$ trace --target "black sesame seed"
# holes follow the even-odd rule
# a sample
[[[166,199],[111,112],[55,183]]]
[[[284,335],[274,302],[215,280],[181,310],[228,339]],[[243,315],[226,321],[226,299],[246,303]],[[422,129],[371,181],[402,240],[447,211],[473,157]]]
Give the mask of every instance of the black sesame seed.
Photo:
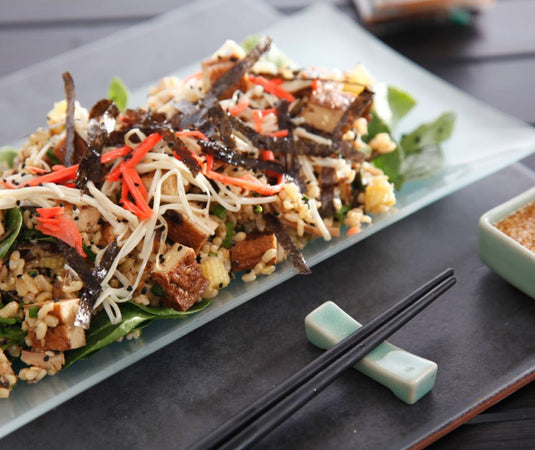
[[[80,220],[79,219],[78,215],[77,217],[74,217],[75,222],[76,221]]]
[[[49,361],[50,357],[49,355],[45,355],[43,359],[45,362]]]
[[[183,248],[182,244],[181,246],[180,244],[177,249],[177,251],[181,251]]]
[[[146,286],[145,288],[144,286],[141,290],[141,294],[144,294],[142,295],[146,294],[147,290]]]
[[[133,286],[129,285],[126,289],[127,289],[127,291],[131,292],[133,290]]]
[[[218,286],[220,290],[222,287],[223,289],[223,284],[221,281]]]
[[[22,278],[22,274],[18,274],[17,277],[17,279],[21,279]]]
[[[103,218],[99,218],[97,222],[99,225],[104,225],[105,222]]]
[[[170,141],[171,142],[167,142],[167,145],[170,147],[172,147],[176,144],[174,142]]]
[[[20,206],[21,202],[20,200],[17,200],[16,203],[17,206]]]
[[[39,187],[43,187],[43,183],[39,183],[38,185]]]
[[[64,207],[64,205],[61,201],[59,204],[60,207]]]

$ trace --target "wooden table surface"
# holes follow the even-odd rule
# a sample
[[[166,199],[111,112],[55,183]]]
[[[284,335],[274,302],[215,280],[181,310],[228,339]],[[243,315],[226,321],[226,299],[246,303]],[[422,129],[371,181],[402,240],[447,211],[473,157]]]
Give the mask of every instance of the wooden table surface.
[[[420,25],[410,28],[381,29],[377,33],[383,41],[422,66],[474,96],[530,124],[535,124],[535,28],[532,23],[535,16],[535,2],[531,0],[500,0],[493,8],[477,16],[471,25]],[[149,2],[138,2],[94,0],[90,5],[82,0],[63,1],[59,0],[28,0],[24,2],[1,2],[0,9],[0,76],[7,76],[19,70],[151,18],[188,2],[183,0],[153,0]],[[535,448],[535,384],[531,383],[435,443],[433,449],[465,448]],[[267,2],[283,13],[290,14],[312,2],[305,0],[271,0]],[[349,1],[339,1],[337,6],[358,21],[357,13]],[[535,162],[531,156],[525,163],[535,170]]]

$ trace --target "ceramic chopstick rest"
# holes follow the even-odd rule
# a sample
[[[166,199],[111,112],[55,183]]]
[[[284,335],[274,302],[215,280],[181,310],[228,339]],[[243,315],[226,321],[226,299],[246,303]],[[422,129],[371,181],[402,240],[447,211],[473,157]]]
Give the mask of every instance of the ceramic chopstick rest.
[[[436,363],[403,350],[385,341],[373,350],[354,366],[354,368],[390,389],[396,396],[406,403],[413,404],[430,391],[434,385],[438,367]],[[305,317],[305,329],[308,340],[314,345],[323,349],[329,349],[362,326],[333,302],[328,301],[317,308]]]

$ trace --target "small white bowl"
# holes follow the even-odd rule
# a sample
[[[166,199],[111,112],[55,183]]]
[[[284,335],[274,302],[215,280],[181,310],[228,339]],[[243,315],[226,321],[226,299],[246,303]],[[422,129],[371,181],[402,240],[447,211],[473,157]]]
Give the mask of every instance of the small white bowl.
[[[498,222],[527,205],[535,201],[535,188],[531,188],[523,193],[505,202],[482,215],[479,221],[479,254],[482,261],[499,275],[513,285],[531,297],[535,299],[535,253],[522,245],[504,233],[495,226]]]

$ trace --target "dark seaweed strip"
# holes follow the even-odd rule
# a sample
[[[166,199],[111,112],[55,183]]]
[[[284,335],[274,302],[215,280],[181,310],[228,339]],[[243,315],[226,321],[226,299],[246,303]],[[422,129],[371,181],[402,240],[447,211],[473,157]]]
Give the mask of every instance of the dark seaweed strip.
[[[242,166],[251,169],[265,171],[269,170],[281,174],[285,172],[284,167],[275,161],[265,161],[258,159],[244,156],[230,148],[227,147],[214,141],[200,140],[198,142],[201,146],[204,152],[223,162],[236,166]]]
[[[91,109],[89,116],[88,129],[88,141],[87,148],[83,154],[77,174],[76,185],[80,190],[84,190],[88,180],[97,184],[103,179],[103,170],[101,160],[102,151],[108,140],[108,133],[104,123],[105,117],[117,117],[119,113],[117,106],[110,99],[102,99],[95,104]]]
[[[334,205],[334,188],[336,183],[335,180],[335,169],[327,167],[323,167],[321,171],[321,206],[320,213],[322,217],[330,217],[334,214],[335,210]]]
[[[168,146],[178,155],[180,159],[188,168],[194,177],[201,171],[201,167],[197,161],[192,155],[190,151],[186,148],[182,141],[178,138],[173,130],[168,128],[161,131],[161,133]]]
[[[75,107],[75,91],[73,79],[69,72],[65,72],[63,74],[64,86],[67,106],[66,115],[66,129],[65,156],[64,161],[66,166],[71,166],[75,163],[74,159],[75,147],[74,139],[75,141],[74,119]]]
[[[366,88],[352,103],[345,112],[332,133],[332,137],[335,143],[339,143],[344,133],[348,127],[352,125],[353,122],[356,118],[364,116],[372,103],[374,94]]]
[[[272,215],[265,215],[264,217],[270,231],[276,235],[278,241],[290,258],[291,262],[300,274],[309,274],[311,271],[306,262],[302,254],[277,218]]]
[[[75,318],[74,325],[87,329],[89,328],[91,319],[91,314],[97,299],[102,291],[101,284],[108,272],[119,251],[119,248],[115,239],[107,248],[99,264],[92,270],[91,275],[92,282],[90,286],[87,285],[83,279],[85,285],[80,298],[80,304]],[[72,266],[67,259],[68,264]],[[81,279],[82,277],[79,273]]]
[[[263,149],[268,149],[278,153],[327,157],[337,150],[331,146],[314,142],[308,139],[291,139],[288,137],[275,137],[263,135],[259,133],[255,130],[248,126],[239,119],[234,117],[228,117],[234,129],[241,134],[252,143],[255,147]]]
[[[112,100],[104,98],[95,103],[91,109],[89,115],[89,120],[94,119],[98,120],[106,113],[110,115],[115,118],[118,116],[119,112],[118,108],[114,104]]]
[[[235,64],[232,68],[213,83],[206,95],[207,98],[219,98],[226,92],[238,83],[243,76],[251,69],[264,53],[268,51],[271,45],[271,38],[265,38],[260,41],[256,47],[252,50],[241,60]]]
[[[232,126],[229,120],[226,112],[224,111],[219,103],[215,103],[208,111],[208,116],[211,118],[214,125],[219,134],[219,138],[226,146],[231,148],[235,146],[234,138],[232,136]]]

